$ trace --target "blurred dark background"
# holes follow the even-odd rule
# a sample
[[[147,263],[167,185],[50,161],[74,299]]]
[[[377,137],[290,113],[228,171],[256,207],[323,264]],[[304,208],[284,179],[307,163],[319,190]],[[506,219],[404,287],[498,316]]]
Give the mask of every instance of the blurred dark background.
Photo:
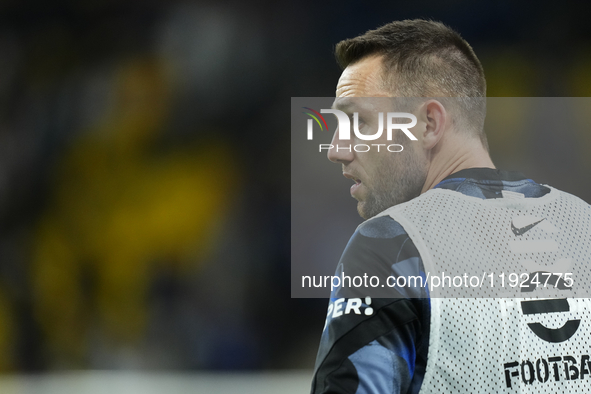
[[[290,299],[290,97],[332,96],[340,72],[332,57],[333,44],[393,20],[420,17],[440,20],[458,30],[471,43],[486,69],[489,96],[591,96],[591,3],[576,2],[452,1],[359,2],[349,1],[222,2],[206,1],[15,1],[0,1],[0,372],[38,372],[75,369],[240,370],[312,368],[326,308],[327,299]],[[574,177],[571,168],[589,175],[591,139],[587,133],[557,132],[521,136],[517,127],[509,136],[500,132],[489,137],[494,161],[519,156],[544,181],[590,200],[587,178]]]

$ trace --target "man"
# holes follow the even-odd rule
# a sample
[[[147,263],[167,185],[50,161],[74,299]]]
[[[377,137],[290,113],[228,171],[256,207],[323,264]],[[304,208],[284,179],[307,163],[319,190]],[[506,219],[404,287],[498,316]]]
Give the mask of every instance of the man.
[[[588,278],[588,259],[591,254],[591,208],[583,201],[552,188],[538,184],[518,173],[497,170],[490,159],[484,130],[486,85],[483,70],[471,47],[457,33],[440,23],[422,20],[397,21],[336,45],[336,57],[344,70],[338,82],[334,107],[356,118],[360,133],[375,131],[378,120],[361,120],[360,107],[382,108],[385,99],[396,103],[397,113],[402,108],[416,116],[417,125],[410,129],[417,141],[396,137],[405,147],[399,154],[373,150],[361,152],[349,147],[361,141],[358,135],[343,141],[335,131],[328,159],[342,165],[343,175],[354,182],[350,193],[358,202],[358,213],[365,219],[350,240],[337,267],[337,276],[376,275],[383,284],[388,277],[422,277],[444,271],[511,272],[544,275],[559,297],[535,301],[513,297],[501,298],[494,287],[467,299],[466,293],[440,292],[437,299],[427,286],[403,286],[372,289],[339,287],[333,291],[316,363],[312,393],[404,393],[591,392],[591,351],[588,340],[591,307],[588,298],[564,298],[583,292],[576,284],[565,282],[563,273]],[[530,292],[543,285],[528,279],[518,292]],[[375,143],[387,143],[385,133]]]

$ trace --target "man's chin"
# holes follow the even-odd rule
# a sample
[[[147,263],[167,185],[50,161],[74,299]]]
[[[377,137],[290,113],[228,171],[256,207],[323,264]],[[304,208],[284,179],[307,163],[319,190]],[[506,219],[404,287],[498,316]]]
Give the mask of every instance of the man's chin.
[[[366,217],[363,211],[360,207],[360,204],[358,204],[357,210],[359,215],[362,219],[366,220],[369,218],[367,217]]]
[[[359,201],[357,205],[357,210],[359,215],[365,220],[366,220],[370,218],[375,215],[370,215],[370,212],[367,211],[366,203],[363,201]]]
[[[359,215],[365,220],[367,220],[379,214],[393,206],[398,204],[394,202],[390,204],[379,204],[375,201],[369,201],[365,200],[363,201],[359,201],[357,205],[357,210]]]

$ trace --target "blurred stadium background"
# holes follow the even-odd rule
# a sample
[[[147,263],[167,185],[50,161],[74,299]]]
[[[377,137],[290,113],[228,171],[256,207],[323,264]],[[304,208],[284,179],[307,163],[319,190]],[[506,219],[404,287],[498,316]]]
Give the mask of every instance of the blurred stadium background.
[[[455,1],[359,2],[266,1],[232,2],[159,0],[17,1],[0,1],[0,372],[1,393],[180,392],[307,392],[323,321],[327,299],[290,299],[290,149],[289,108],[291,96],[332,96],[340,72],[331,55],[334,43],[396,19],[423,17],[440,20],[457,29],[471,43],[485,66],[489,96],[591,96],[591,3],[570,2]],[[576,174],[590,174],[591,134],[559,129],[553,134],[517,127],[489,136],[494,161],[515,164],[534,179],[551,184],[591,201],[590,186]],[[515,126],[528,122],[513,108]],[[339,231],[350,235],[354,227]]]

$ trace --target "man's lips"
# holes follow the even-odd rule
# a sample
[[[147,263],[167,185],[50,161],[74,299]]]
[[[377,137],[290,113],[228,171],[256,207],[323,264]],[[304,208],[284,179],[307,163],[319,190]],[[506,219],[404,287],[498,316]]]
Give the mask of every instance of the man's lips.
[[[352,185],[350,191],[351,195],[355,195],[354,194],[360,186],[361,186],[362,182],[359,178],[357,178],[353,175],[349,173],[343,172],[343,176],[354,181],[355,183],[356,184]]]
[[[358,184],[362,183],[361,182],[361,180],[353,175],[349,173],[345,172],[343,172],[343,176],[347,178],[352,180]]]

